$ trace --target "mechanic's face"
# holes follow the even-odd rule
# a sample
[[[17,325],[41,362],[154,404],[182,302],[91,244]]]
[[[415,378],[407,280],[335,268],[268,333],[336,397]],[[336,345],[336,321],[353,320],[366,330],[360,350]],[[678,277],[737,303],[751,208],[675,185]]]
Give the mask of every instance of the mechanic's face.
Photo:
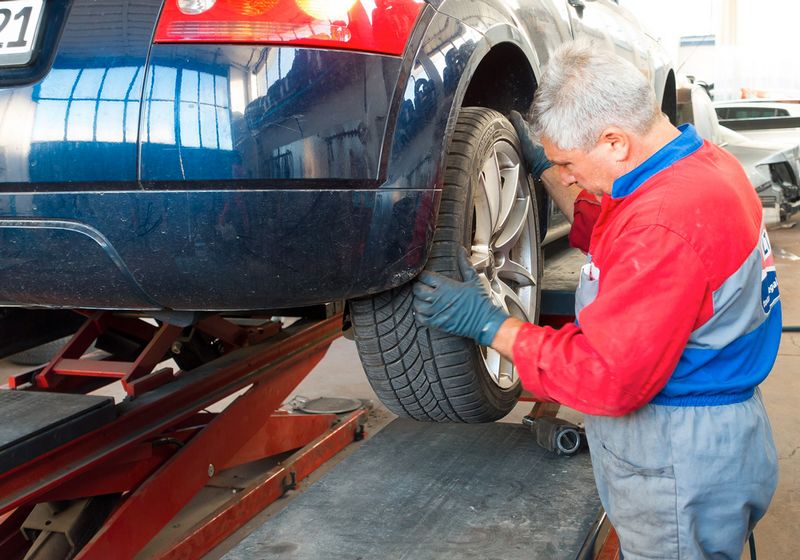
[[[568,185],[575,183],[582,188],[595,195],[611,194],[613,184],[616,179],[625,173],[624,162],[628,153],[628,138],[620,136],[617,130],[607,129],[601,136],[597,143],[587,151],[578,149],[564,150],[560,148],[546,137],[542,137],[542,143],[547,157],[558,168],[563,184]]]

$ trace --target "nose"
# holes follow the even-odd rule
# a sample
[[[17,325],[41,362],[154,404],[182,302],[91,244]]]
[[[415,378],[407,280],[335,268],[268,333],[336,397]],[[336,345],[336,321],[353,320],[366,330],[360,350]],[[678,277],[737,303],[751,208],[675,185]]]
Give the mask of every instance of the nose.
[[[564,185],[569,185],[576,182],[576,180],[573,174],[567,170],[565,166],[559,166],[560,176],[562,181]]]

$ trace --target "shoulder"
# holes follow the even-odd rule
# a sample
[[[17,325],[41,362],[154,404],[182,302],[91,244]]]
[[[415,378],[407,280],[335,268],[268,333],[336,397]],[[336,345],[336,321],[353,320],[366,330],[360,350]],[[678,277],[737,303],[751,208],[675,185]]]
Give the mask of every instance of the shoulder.
[[[660,205],[660,211],[657,217],[658,223],[669,226],[690,238],[709,239],[716,242],[718,234],[728,238],[732,234],[738,237],[745,236],[755,243],[762,220],[762,207],[755,190],[739,162],[731,154],[716,146],[706,142],[697,152],[677,162],[663,173],[653,177],[653,195]]]
[[[757,244],[762,220],[762,207],[754,189],[738,161],[722,149],[707,142],[699,149],[653,177],[637,201],[636,218],[629,223],[632,227],[652,225],[662,226],[685,240],[699,256],[708,268],[717,270],[723,274],[739,267]]]

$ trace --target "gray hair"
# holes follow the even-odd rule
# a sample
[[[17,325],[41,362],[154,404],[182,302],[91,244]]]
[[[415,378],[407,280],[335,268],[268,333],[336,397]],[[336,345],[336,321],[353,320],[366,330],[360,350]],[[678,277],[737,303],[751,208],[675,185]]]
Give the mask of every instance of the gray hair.
[[[538,137],[545,136],[562,150],[590,150],[607,127],[614,126],[640,134],[647,133],[661,113],[654,91],[646,78],[632,63],[585,40],[576,40],[563,44],[555,51],[544,69],[540,83],[535,95],[530,117],[533,133]]]

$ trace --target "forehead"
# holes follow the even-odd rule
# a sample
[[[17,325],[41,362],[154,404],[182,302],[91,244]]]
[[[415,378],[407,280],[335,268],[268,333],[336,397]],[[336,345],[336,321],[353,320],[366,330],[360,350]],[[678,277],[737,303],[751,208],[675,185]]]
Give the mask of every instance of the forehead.
[[[568,162],[572,162],[585,156],[587,152],[577,149],[564,150],[560,148],[552,141],[548,138],[543,136],[541,139],[541,143],[544,149],[546,155],[551,162],[558,164],[563,164]]]

